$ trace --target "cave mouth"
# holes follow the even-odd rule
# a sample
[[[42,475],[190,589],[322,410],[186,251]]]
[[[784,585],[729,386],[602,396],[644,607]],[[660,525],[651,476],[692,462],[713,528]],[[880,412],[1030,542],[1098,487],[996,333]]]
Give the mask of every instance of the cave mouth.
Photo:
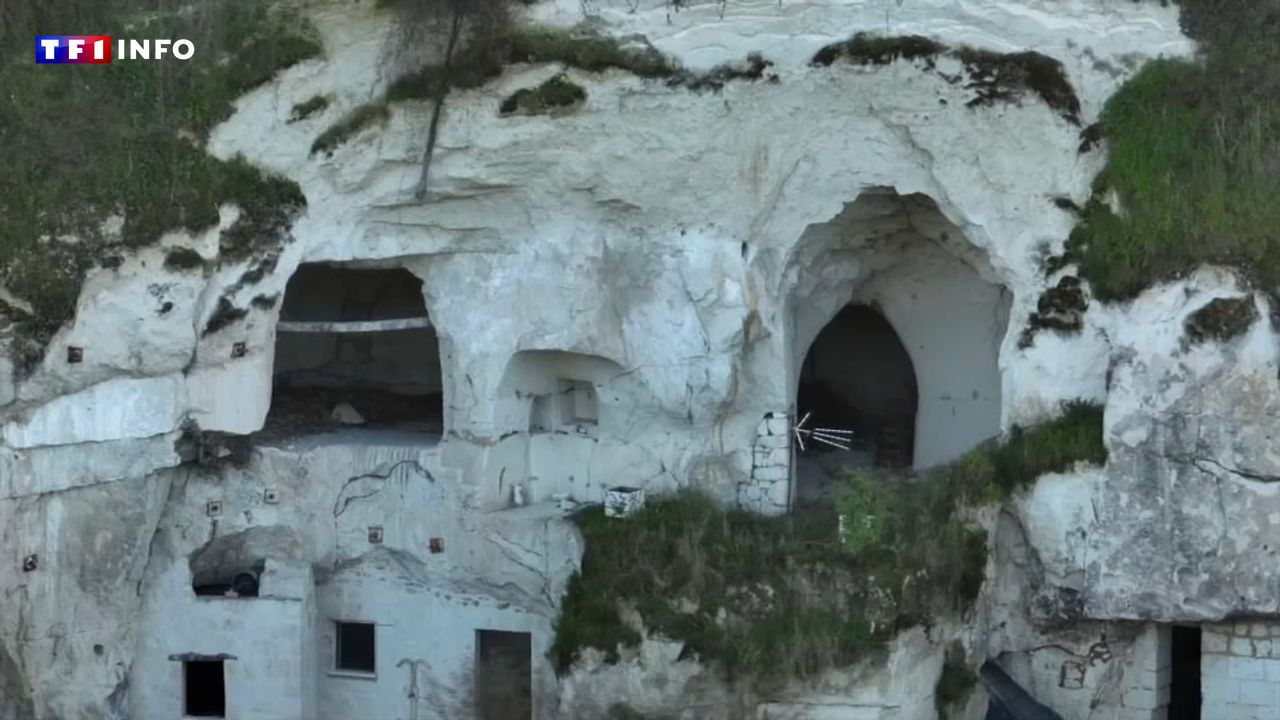
[[[353,267],[340,264],[307,263],[300,266],[288,282],[277,327],[272,402],[262,434],[268,437],[292,436],[346,429],[392,429],[440,436],[443,431],[443,387],[438,339],[425,305],[421,280],[402,267],[388,268]]]
[[[830,500],[832,488],[841,475],[855,469],[876,467],[902,470],[912,466],[918,393],[914,365],[892,324],[878,311],[867,304],[851,303],[842,308],[815,338],[802,365],[797,389],[796,418],[807,418],[806,427],[851,431],[846,451],[811,438],[796,456],[796,502],[806,504]]]
[[[868,187],[829,220],[807,226],[787,259],[788,392],[794,403],[788,410],[798,422],[811,412],[806,428],[822,427],[851,432],[848,450],[828,448],[802,432],[804,450],[795,443],[790,457],[791,503],[826,502],[837,481],[857,469],[925,470],[953,462],[978,445],[1000,435],[1003,411],[1000,354],[1007,333],[1012,297],[986,249],[970,241],[927,194],[901,194],[891,187]]]

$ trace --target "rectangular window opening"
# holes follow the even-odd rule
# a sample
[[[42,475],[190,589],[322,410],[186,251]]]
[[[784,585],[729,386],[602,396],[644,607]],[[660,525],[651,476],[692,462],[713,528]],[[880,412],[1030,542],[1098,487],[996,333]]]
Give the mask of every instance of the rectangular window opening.
[[[477,630],[477,661],[476,684],[477,717],[481,720],[525,720],[533,717],[532,689],[532,646],[530,633],[489,630]]]
[[[185,715],[189,717],[216,718],[226,718],[224,660],[184,661]]]
[[[337,621],[336,628],[335,669],[339,671],[368,674],[373,675],[376,671],[375,625],[371,623]]]

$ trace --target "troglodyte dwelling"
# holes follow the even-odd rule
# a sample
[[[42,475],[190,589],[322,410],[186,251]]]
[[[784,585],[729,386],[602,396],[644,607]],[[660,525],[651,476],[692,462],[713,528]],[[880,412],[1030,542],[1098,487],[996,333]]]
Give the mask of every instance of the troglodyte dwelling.
[[[194,38],[195,57],[73,67],[5,61],[0,76],[0,269],[0,718],[21,720],[844,719],[1274,720],[1280,716],[1280,369],[1267,187],[1279,188],[1277,99],[1246,84],[1280,67],[1264,35],[1277,27],[1273,4],[1099,0],[328,0],[144,4],[61,0],[0,13],[27,49],[31,34],[147,26],[150,35]],[[21,111],[46,102],[92,126],[65,133]]]

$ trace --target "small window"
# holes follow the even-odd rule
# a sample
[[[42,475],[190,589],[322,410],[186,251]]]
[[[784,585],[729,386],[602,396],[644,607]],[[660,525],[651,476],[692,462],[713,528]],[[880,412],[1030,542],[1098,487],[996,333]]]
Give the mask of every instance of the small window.
[[[373,623],[345,622],[337,622],[335,662],[335,669],[339,671],[372,674],[376,672],[375,655],[375,627]]]
[[[185,715],[190,717],[217,718],[225,718],[225,698],[224,661],[220,660],[184,661]]]

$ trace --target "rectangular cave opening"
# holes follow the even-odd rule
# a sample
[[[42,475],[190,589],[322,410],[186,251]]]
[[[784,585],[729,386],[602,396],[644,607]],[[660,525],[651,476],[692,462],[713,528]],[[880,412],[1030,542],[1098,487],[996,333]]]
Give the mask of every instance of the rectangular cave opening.
[[[476,717],[482,720],[516,720],[532,718],[533,713],[532,690],[532,645],[530,633],[492,630],[476,630],[477,663],[475,683]]]
[[[184,679],[184,714],[189,717],[212,718],[226,718],[226,709],[224,660],[190,660],[183,663]]]
[[[1202,630],[1197,626],[1172,626],[1170,650],[1171,657],[1170,690],[1167,720],[1201,720],[1202,691],[1201,668]]]
[[[443,385],[438,338],[426,308],[421,280],[404,268],[374,268],[310,263],[301,264],[288,283],[277,327],[272,402],[262,435],[268,439],[353,429],[408,431],[438,437],[443,433]]]

